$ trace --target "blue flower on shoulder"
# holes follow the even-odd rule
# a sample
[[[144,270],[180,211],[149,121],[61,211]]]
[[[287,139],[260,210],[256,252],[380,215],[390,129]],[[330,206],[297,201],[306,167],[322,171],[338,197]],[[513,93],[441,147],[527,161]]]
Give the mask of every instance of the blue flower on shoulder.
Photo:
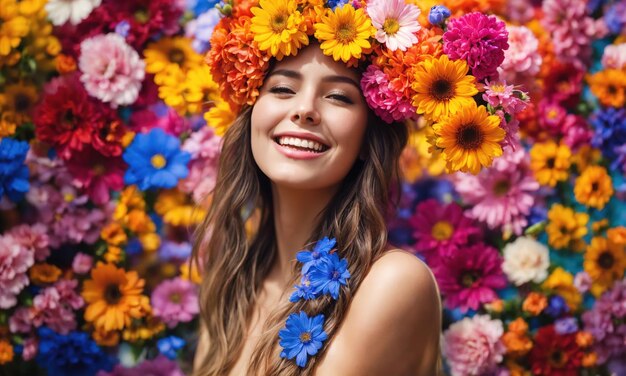
[[[318,297],[313,288],[307,275],[303,275],[301,280],[300,285],[293,286],[297,289],[291,296],[289,300],[294,303],[302,299],[309,300],[314,299]]]
[[[339,259],[337,253],[332,253],[313,268],[308,276],[315,294],[330,294],[334,299],[338,299],[339,295],[340,287],[347,285],[347,279],[350,278],[350,273],[347,268],[347,259]]]
[[[302,274],[307,274],[310,268],[318,264],[325,258],[329,255],[330,251],[332,250],[336,243],[336,238],[329,239],[328,237],[324,237],[324,238],[318,241],[311,252],[307,250],[298,252],[296,256],[297,260],[301,263],[303,263]]]
[[[315,355],[322,348],[323,342],[329,337],[323,329],[325,318],[323,313],[311,318],[303,310],[298,314],[294,313],[290,315],[286,321],[285,328],[281,329],[279,333],[280,342],[279,343],[283,350],[280,355],[281,358],[291,359],[296,358],[296,364],[300,367],[305,367],[309,356]]]

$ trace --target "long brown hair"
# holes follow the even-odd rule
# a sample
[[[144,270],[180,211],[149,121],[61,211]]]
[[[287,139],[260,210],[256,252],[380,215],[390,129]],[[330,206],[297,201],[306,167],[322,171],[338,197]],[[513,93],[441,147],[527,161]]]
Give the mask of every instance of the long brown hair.
[[[200,291],[201,318],[208,332],[209,342],[208,351],[196,371],[196,376],[223,375],[231,370],[242,349],[249,319],[257,294],[276,256],[276,249],[270,181],[259,169],[253,158],[250,140],[251,106],[243,110],[224,136],[218,176],[211,207],[207,216],[195,233],[194,256],[203,266],[203,280]],[[279,358],[278,333],[290,314],[304,311],[309,315],[323,313],[326,318],[324,329],[331,340],[345,315],[351,299],[375,260],[383,254],[387,243],[386,213],[389,207],[392,186],[398,182],[398,159],[408,139],[408,130],[404,124],[386,124],[371,114],[365,134],[363,148],[365,157],[356,161],[335,196],[319,216],[318,224],[307,242],[312,243],[324,236],[336,237],[339,256],[347,259],[351,275],[348,286],[342,288],[339,299],[335,301],[329,296],[293,303],[286,301],[274,310],[264,325],[263,334],[253,353],[247,373],[256,372],[269,375],[311,375],[325,347],[314,357],[310,358],[305,368],[299,368],[294,361]],[[246,234],[246,222],[254,210],[261,214],[253,235]],[[294,262],[293,283],[299,277]]]

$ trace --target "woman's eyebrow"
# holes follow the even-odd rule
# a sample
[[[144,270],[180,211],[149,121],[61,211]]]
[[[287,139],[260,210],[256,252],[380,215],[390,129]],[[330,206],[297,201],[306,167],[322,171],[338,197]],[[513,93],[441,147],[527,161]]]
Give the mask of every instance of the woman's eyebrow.
[[[350,78],[346,76],[338,75],[329,75],[322,78],[322,82],[327,83],[339,82],[340,83],[346,83],[350,84],[354,86],[360,91],[360,86],[357,82]],[[268,77],[275,75],[281,75],[290,78],[297,79],[301,80],[303,78],[302,74],[298,72],[293,70],[283,69],[278,69],[271,72]]]

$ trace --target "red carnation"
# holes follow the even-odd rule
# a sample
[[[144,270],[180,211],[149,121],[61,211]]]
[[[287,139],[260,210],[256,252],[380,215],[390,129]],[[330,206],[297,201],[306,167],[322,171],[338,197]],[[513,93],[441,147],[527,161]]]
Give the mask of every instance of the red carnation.
[[[576,333],[560,335],[555,332],[554,325],[539,328],[535,340],[535,344],[531,352],[530,358],[533,375],[570,376],[576,376],[581,365],[583,354],[583,350],[576,344]]]

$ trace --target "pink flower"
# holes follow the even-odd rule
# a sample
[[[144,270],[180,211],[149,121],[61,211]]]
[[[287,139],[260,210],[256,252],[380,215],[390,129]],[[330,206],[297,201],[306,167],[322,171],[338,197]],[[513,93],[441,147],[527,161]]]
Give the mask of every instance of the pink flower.
[[[500,320],[493,320],[487,315],[476,315],[471,318],[466,318],[452,324],[444,334],[443,343],[443,354],[451,368],[452,376],[485,375],[495,370],[497,364],[502,361],[506,348],[500,340],[504,332],[503,325]]]
[[[28,333],[31,331],[35,314],[35,309],[32,307],[18,307],[15,311],[9,320],[9,329],[11,333]]]
[[[574,278],[574,285],[578,291],[582,294],[586,293],[591,287],[593,282],[590,275],[585,271],[581,271],[576,274]]]
[[[605,69],[621,69],[626,67],[626,43],[622,43],[615,45],[610,45],[605,47],[602,58],[602,64]]]
[[[579,115],[569,114],[565,118],[562,127],[564,134],[563,140],[566,145],[569,146],[572,151],[577,151],[581,146],[590,144],[593,135],[593,131],[589,125],[585,117]]]
[[[402,93],[397,92],[391,89],[387,75],[378,67],[372,64],[367,69],[362,76],[360,84],[367,103],[374,111],[376,115],[389,124],[395,121],[401,121],[416,117],[415,109],[409,100],[404,97]]]
[[[446,257],[467,245],[472,237],[480,234],[480,229],[474,226],[471,220],[465,216],[460,206],[455,203],[451,203],[446,205],[441,204],[434,199],[429,199],[420,203],[417,207],[414,214],[409,220],[410,225],[414,230],[413,235],[416,240],[415,249],[423,255],[431,267],[435,268],[442,262],[444,257]]]
[[[14,239],[24,247],[32,250],[36,261],[43,261],[50,255],[49,244],[49,239],[44,225],[40,223],[37,223],[31,226],[26,224],[19,225],[10,230],[10,234],[14,237]]]
[[[542,127],[552,135],[562,135],[562,126],[567,113],[564,107],[559,102],[555,102],[553,98],[548,97],[542,99],[539,103],[539,122]]]
[[[515,23],[520,24],[524,24],[531,20],[535,17],[535,8],[530,0],[510,0],[506,2],[506,10],[507,18]]]
[[[459,173],[454,176],[455,188],[465,203],[471,205],[468,216],[484,223],[491,229],[502,229],[520,235],[527,224],[527,217],[535,202],[535,192],[540,187],[529,168],[529,158],[524,148],[519,147],[505,148],[503,155],[490,169],[486,169],[477,175]]]
[[[507,281],[501,267],[502,259],[497,250],[490,246],[478,242],[478,244],[467,245],[446,259],[433,271],[436,277],[447,308],[452,309],[459,308],[462,312],[466,312],[470,309],[478,310],[481,305],[496,300],[498,296],[495,290],[506,287]]]
[[[26,272],[34,263],[34,250],[25,247],[11,235],[8,234],[4,236],[0,235],[0,308],[5,309],[11,308],[17,304],[17,296],[30,282]]]
[[[509,26],[507,29],[509,33],[508,38],[509,49],[505,51],[504,60],[500,68],[501,77],[511,82],[518,82],[517,76],[533,76],[538,73],[542,62],[542,58],[538,51],[538,41],[530,29],[524,26]]]
[[[87,274],[91,269],[93,265],[93,257],[80,252],[78,252],[75,256],[72,263],[72,269],[75,273],[80,274]]]
[[[408,4],[403,0],[376,0],[368,4],[367,8],[367,12],[371,18],[372,24],[377,30],[375,37],[380,43],[385,44],[388,49],[392,51],[399,49],[404,51],[418,41],[416,34],[421,28],[418,19],[421,10],[416,6],[412,4]]]
[[[528,105],[529,96],[523,91],[514,89],[514,85],[509,85],[504,81],[492,81],[486,80],[485,85],[485,92],[483,95],[483,99],[489,103],[493,108],[500,107],[507,113],[512,115],[523,111]]]
[[[110,102],[114,108],[120,105],[128,105],[134,103],[138,96],[145,73],[145,63],[140,58],[138,53],[126,43],[123,37],[115,33],[100,35],[84,40],[81,44],[81,53],[78,61],[79,69],[83,72],[80,79],[85,84],[85,88],[90,95],[99,99],[104,102]]]
[[[443,49],[451,60],[463,59],[467,62],[474,76],[479,82],[486,78],[494,79],[498,77],[497,69],[504,60],[504,50],[508,49],[508,33],[504,23],[493,16],[488,16],[478,12],[473,12],[458,18],[454,18],[449,21],[447,30],[443,35],[444,44]]]
[[[166,133],[179,136],[184,132],[189,130],[190,126],[189,122],[178,114],[175,110],[167,106],[162,102],[157,102],[157,103],[139,111],[134,111],[130,118],[130,126],[135,132],[142,133],[147,133],[153,128],[157,127],[163,129]]]
[[[24,341],[22,354],[22,358],[26,361],[33,360],[37,354],[38,350],[38,342],[36,338],[34,337],[29,337]]]
[[[189,175],[179,183],[180,190],[187,193],[191,193],[196,204],[201,205],[204,203],[208,195],[213,191],[216,181],[219,157],[221,148],[221,137],[215,135],[211,127],[205,126],[191,135],[182,146],[182,150],[189,152],[192,156],[189,165]]]
[[[154,316],[162,319],[165,324],[171,329],[181,322],[189,322],[199,313],[199,309],[197,293],[197,286],[190,282],[181,278],[176,278],[169,280],[165,280],[158,285],[154,290],[151,296],[151,301],[153,308]]]
[[[55,331],[62,334],[66,334],[75,329],[77,322],[73,311],[83,307],[84,303],[83,299],[76,293],[75,289],[78,283],[76,280],[61,280],[54,285],[45,289],[33,299],[33,306],[35,310],[33,321],[35,326],[46,325]]]
[[[139,364],[131,368],[126,368],[119,364],[115,366],[111,372],[99,371],[95,376],[135,376],[139,375],[154,376],[185,376],[175,360],[171,360],[163,355],[159,355],[155,359],[149,360],[145,360]]]

